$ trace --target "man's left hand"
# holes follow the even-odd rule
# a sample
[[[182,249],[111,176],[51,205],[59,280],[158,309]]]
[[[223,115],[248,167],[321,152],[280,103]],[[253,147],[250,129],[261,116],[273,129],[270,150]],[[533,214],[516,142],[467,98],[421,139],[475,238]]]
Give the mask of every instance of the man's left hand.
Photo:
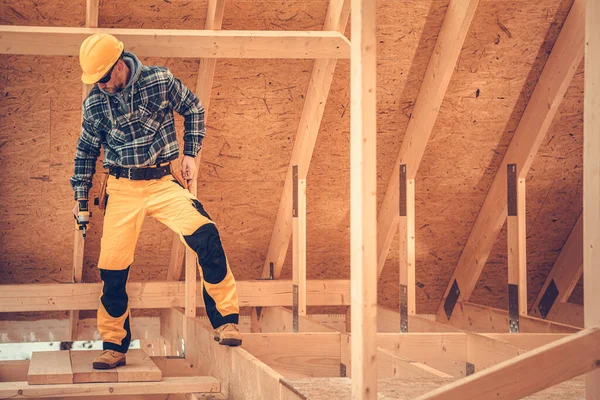
[[[191,183],[197,179],[197,170],[196,165],[195,158],[188,156],[184,156],[182,162],[181,170],[183,179],[186,180],[187,186],[191,188]]]

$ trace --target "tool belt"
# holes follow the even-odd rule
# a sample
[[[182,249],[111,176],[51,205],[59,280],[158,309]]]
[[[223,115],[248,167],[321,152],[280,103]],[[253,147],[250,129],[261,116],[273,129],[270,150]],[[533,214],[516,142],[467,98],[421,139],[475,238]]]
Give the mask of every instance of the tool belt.
[[[105,211],[108,200],[108,195],[106,192],[109,174],[119,178],[123,177],[128,179],[137,180],[142,180],[159,179],[170,173],[175,180],[185,189],[187,189],[187,183],[183,178],[181,172],[172,167],[172,162],[168,162],[170,163],[164,166],[145,168],[131,169],[120,167],[111,167],[108,172],[103,172],[103,175],[100,179],[100,190],[99,197],[94,199],[94,203],[101,211]]]
[[[147,180],[160,179],[166,175],[171,174],[171,168],[170,162],[169,164],[162,166],[143,168],[135,168],[113,167],[110,168],[109,173],[117,178],[126,178],[132,180]]]

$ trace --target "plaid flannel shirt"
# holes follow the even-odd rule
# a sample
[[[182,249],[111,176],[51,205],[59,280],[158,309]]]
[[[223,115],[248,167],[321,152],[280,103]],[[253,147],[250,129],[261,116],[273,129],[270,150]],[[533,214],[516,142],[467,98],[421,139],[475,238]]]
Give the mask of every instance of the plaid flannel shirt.
[[[166,68],[153,66],[144,66],[140,64],[141,73],[129,92],[130,98],[125,101],[132,106],[126,113],[118,104],[119,100],[102,92],[95,86],[83,103],[83,111],[82,131],[78,142],[74,165],[74,173],[70,180],[76,199],[88,198],[88,192],[91,187],[97,158],[100,154],[100,146],[104,147],[103,167],[119,166],[131,168],[138,167],[145,167],[177,159],[179,155],[179,147],[176,136],[173,113],[173,109],[184,117],[184,155],[195,157],[199,153],[205,133],[204,109],[199,99]]]

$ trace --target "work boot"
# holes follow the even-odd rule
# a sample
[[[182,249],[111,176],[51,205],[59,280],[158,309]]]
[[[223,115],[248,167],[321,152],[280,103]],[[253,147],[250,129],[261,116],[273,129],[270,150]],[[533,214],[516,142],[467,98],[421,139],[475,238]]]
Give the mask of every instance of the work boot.
[[[101,353],[101,355],[94,359],[93,364],[93,369],[111,369],[126,364],[126,354],[122,353],[112,350],[106,350]]]
[[[238,328],[237,324],[231,323],[227,323],[215,329],[214,334],[214,340],[218,342],[222,345],[234,346],[238,346],[242,344],[242,338]]]

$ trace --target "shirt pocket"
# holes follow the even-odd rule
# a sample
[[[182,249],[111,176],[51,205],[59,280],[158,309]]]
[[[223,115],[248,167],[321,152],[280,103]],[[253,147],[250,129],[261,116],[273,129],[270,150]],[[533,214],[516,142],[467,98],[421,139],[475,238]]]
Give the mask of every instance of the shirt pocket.
[[[169,102],[165,100],[160,102],[149,102],[145,104],[141,104],[139,107],[140,117],[140,123],[143,129],[152,132],[156,132],[160,127],[163,121],[166,110],[169,106]]]

